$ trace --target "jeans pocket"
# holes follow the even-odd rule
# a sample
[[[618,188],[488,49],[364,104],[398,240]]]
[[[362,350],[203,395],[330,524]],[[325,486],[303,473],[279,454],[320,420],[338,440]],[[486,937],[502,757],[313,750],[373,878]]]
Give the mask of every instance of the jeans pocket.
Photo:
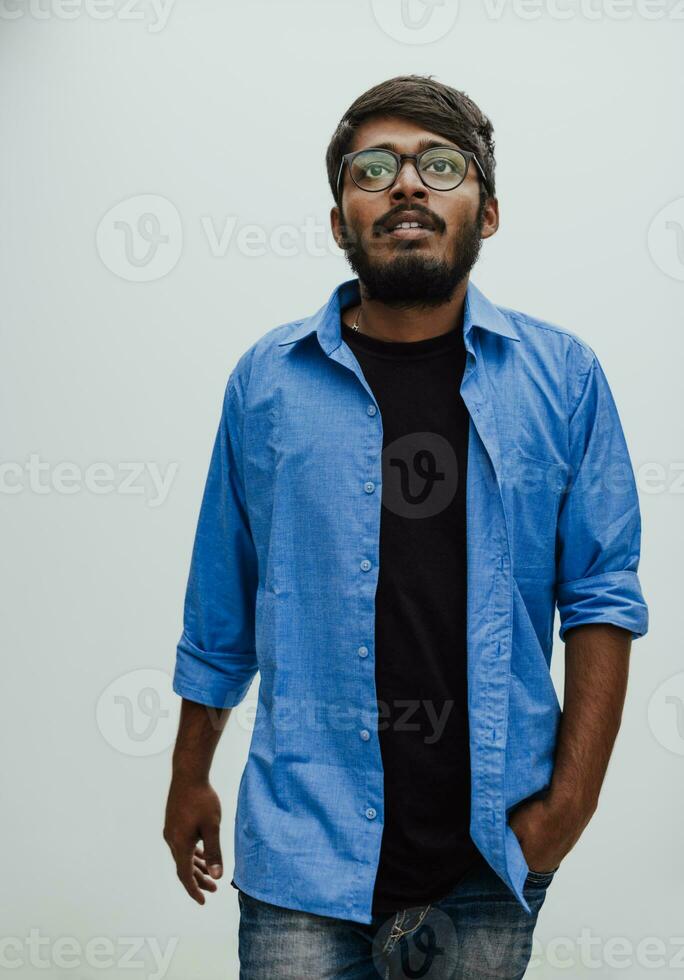
[[[526,881],[534,885],[540,885],[544,886],[550,884],[558,868],[556,868],[547,872],[543,872],[528,870]]]

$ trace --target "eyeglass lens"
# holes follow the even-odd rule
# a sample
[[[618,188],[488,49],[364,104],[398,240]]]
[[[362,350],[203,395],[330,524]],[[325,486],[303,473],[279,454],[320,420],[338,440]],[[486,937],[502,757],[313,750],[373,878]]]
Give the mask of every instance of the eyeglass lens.
[[[419,162],[419,171],[426,184],[433,189],[447,190],[455,188],[463,181],[467,167],[467,160],[460,151],[446,147],[431,148],[421,156]],[[358,154],[351,163],[352,177],[358,186],[366,190],[381,190],[391,185],[395,178],[398,170],[396,157],[384,150],[371,148]]]

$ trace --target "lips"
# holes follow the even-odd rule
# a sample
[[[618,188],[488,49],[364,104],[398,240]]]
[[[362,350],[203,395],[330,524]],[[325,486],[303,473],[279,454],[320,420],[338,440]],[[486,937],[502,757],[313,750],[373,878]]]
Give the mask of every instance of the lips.
[[[393,232],[398,226],[408,224],[418,228],[431,231],[434,230],[434,223],[430,217],[418,211],[403,211],[394,215],[385,222],[383,226],[388,232]]]

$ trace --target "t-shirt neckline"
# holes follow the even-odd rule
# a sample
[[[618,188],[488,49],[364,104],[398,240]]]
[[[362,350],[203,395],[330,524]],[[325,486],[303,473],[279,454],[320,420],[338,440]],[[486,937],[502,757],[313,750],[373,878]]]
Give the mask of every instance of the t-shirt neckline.
[[[372,355],[388,358],[419,358],[443,353],[463,346],[463,337],[460,327],[455,327],[439,335],[414,341],[393,341],[376,338],[356,331],[341,319],[342,338],[351,346],[356,345],[362,350]]]

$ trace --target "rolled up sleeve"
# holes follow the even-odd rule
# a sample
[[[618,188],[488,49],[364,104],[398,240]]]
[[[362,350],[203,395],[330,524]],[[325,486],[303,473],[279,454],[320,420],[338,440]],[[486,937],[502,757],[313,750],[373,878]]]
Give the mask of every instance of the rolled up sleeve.
[[[648,628],[648,611],[638,576],[640,554],[641,522],[637,490],[628,450],[616,406],[604,372],[592,350],[590,359],[578,382],[579,396],[569,420],[569,453],[571,461],[569,479],[560,504],[557,529],[556,568],[556,600],[560,618],[559,638],[564,641],[568,628],[591,623],[609,623],[630,630],[633,640],[644,635]]]
[[[257,671],[254,637],[255,600],[258,574],[257,559],[248,521],[242,474],[241,433],[242,412],[236,378],[231,374],[226,388],[221,416],[211,458],[196,531],[185,598],[182,636],[177,646],[173,690],[189,700],[219,708],[236,706],[244,699]]]

